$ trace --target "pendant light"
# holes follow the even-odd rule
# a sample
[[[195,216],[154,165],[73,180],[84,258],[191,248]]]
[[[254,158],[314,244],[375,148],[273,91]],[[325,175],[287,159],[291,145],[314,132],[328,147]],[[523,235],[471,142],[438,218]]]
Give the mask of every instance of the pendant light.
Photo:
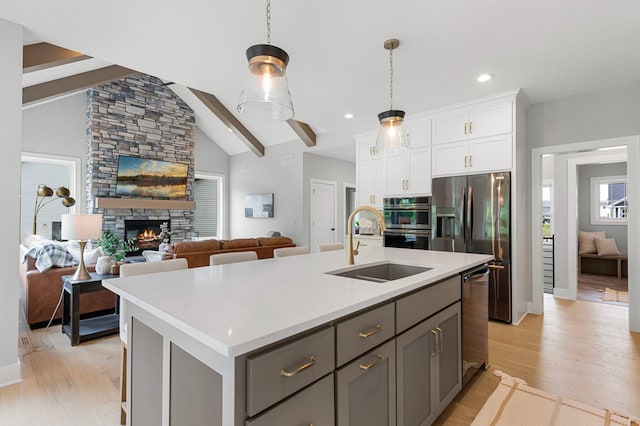
[[[399,46],[399,40],[395,39],[389,39],[384,42],[384,48],[389,50],[390,64],[390,109],[378,114],[380,125],[375,148],[376,153],[394,153],[409,148],[409,144],[408,135],[404,123],[405,112],[401,110],[393,110],[393,50]]]
[[[282,49],[271,44],[271,9],[270,0],[267,0],[266,13],[267,39],[266,44],[259,44],[249,47],[246,52],[248,63],[248,76],[237,107],[238,112],[245,117],[266,121],[285,121],[293,117],[294,113],[286,76],[286,69],[289,59],[288,54]]]

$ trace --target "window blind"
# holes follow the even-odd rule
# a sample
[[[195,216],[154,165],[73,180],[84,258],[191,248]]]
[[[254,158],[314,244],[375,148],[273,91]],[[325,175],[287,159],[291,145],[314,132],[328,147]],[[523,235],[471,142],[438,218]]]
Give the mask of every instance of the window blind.
[[[218,203],[219,179],[195,179],[195,189],[194,193],[196,205],[195,214],[195,229],[199,238],[207,237],[214,238],[218,236]]]
[[[27,236],[32,234],[32,229],[37,189],[40,184],[45,184],[55,191],[55,189],[61,186],[69,187],[69,167],[61,164],[50,164],[42,162],[36,162],[22,161],[21,166],[21,217],[20,224],[21,242]],[[38,214],[36,233],[45,237],[51,239],[52,221],[61,221],[61,214],[69,213],[69,209],[63,206],[61,201],[55,194],[51,197],[47,197],[44,202],[54,199],[48,205],[43,207]],[[76,194],[71,194],[71,196],[77,199]]]

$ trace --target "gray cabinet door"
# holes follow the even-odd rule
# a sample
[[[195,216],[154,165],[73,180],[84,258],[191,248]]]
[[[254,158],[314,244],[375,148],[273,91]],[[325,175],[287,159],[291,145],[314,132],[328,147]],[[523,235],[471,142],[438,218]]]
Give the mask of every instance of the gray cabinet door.
[[[348,364],[337,371],[336,391],[337,426],[396,426],[396,414],[395,341],[391,340]]]
[[[437,322],[437,331],[439,335],[439,345],[437,349],[438,355],[435,359],[437,363],[436,375],[437,391],[437,413],[440,414],[455,397],[461,389],[462,383],[462,368],[461,361],[462,357],[461,340],[461,303],[457,303],[434,316],[433,320]]]
[[[397,420],[399,425],[415,425],[430,424],[435,419],[433,415],[432,386],[434,373],[433,368],[434,361],[431,359],[437,356],[435,344],[436,334],[435,328],[437,324],[431,320],[426,320],[397,337],[396,342],[397,355],[396,359],[397,365]]]
[[[461,340],[460,303],[458,302],[407,331],[396,338],[397,361],[397,408],[398,424],[405,426],[431,425],[461,389]]]

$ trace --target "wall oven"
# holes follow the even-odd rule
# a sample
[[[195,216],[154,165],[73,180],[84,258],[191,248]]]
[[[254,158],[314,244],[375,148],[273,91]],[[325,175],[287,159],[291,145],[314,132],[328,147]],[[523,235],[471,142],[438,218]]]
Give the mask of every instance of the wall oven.
[[[384,208],[383,213],[387,230],[384,233],[384,243],[385,247],[390,247],[420,249],[426,250],[430,249],[431,239],[431,197],[426,196],[418,197],[384,198]]]

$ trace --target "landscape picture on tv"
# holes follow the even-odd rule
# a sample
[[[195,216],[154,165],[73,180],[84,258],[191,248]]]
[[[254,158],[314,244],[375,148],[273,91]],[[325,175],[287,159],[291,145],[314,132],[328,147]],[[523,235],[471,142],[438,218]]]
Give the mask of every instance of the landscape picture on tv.
[[[118,161],[116,195],[171,199],[180,198],[185,198],[188,172],[188,165],[179,163],[125,156],[120,156]]]

